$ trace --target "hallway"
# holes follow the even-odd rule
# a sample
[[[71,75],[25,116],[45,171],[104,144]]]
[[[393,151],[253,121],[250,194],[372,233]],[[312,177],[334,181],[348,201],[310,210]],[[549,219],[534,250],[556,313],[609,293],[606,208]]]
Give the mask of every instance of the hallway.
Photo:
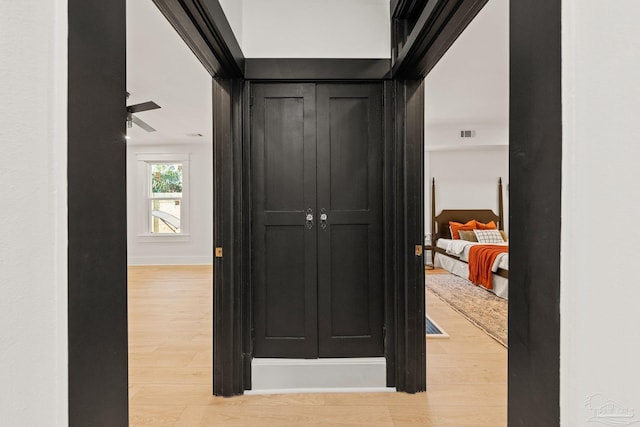
[[[213,397],[211,391],[211,359],[212,291],[210,266],[138,266],[129,268],[129,393],[131,426],[316,426],[453,426],[496,427],[506,425],[507,383],[507,350],[428,292],[428,313],[452,338],[428,341],[427,348],[427,393],[320,394],[241,396],[230,398]]]

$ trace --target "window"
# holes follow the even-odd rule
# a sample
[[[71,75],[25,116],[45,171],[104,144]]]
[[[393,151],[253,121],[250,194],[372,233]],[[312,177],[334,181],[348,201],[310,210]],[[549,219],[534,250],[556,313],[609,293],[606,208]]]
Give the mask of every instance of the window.
[[[181,233],[181,206],[183,191],[183,163],[149,163],[150,178],[150,192],[148,196],[150,205],[150,228],[149,232],[153,234],[162,234]]]
[[[188,186],[189,154],[165,154],[159,155],[139,154],[138,158],[140,183],[143,193],[140,217],[140,231],[138,235],[142,240],[159,241],[158,236],[168,237],[171,241],[188,236]]]

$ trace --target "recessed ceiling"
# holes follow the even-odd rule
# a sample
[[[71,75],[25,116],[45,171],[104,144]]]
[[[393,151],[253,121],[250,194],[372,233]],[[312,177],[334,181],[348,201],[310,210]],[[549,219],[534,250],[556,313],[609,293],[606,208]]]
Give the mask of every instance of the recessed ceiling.
[[[173,28],[151,0],[127,0],[127,90],[131,95],[126,105],[154,101],[163,108],[139,113],[135,115],[154,128],[156,132],[147,132],[135,125],[126,132],[131,138],[128,143],[161,144],[168,144],[202,142],[210,143],[212,139],[212,78]],[[189,136],[200,133],[204,136]]]

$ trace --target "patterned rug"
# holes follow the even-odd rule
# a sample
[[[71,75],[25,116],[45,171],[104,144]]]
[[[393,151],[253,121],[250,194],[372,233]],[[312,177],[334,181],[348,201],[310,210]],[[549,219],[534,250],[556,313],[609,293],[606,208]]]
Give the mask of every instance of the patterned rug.
[[[508,301],[496,296],[490,292],[459,277],[448,273],[426,275],[426,288],[481,329],[486,333],[507,348],[507,341]]]

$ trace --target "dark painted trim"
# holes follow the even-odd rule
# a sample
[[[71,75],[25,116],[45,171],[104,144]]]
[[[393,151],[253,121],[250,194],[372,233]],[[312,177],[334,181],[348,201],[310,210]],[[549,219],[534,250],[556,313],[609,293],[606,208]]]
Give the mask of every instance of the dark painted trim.
[[[242,167],[243,179],[243,202],[242,215],[243,227],[242,231],[243,265],[242,278],[243,294],[243,355],[244,377],[244,390],[252,389],[251,372],[251,364],[253,356],[253,299],[251,274],[252,258],[251,243],[252,239],[251,218],[252,209],[251,168],[251,149],[250,145],[251,135],[250,106],[251,108],[250,82],[245,80],[243,85],[244,97],[242,146],[243,154],[243,163]]]
[[[70,426],[123,426],[128,424],[127,259],[126,230],[126,147],[124,137],[126,131],[125,0],[68,0],[68,11],[68,193],[68,405]]]
[[[390,74],[390,59],[332,59],[304,58],[300,59],[292,58],[246,58],[244,78],[254,80],[378,80],[388,78]]]
[[[398,55],[415,25],[421,13],[429,0],[395,0],[391,2],[391,45],[392,49],[391,53],[392,61],[394,63]]]
[[[395,348],[396,356],[396,364],[395,383],[397,391],[406,391],[406,372],[407,359],[406,342],[406,325],[404,320],[406,315],[405,264],[402,248],[404,244],[404,201],[406,195],[404,191],[404,160],[405,156],[404,129],[406,105],[402,88],[402,82],[393,80],[394,100],[394,121],[393,186],[392,194],[393,200],[393,220],[394,245],[393,252],[394,262],[393,279],[394,283],[396,342]]]
[[[510,180],[509,214],[510,234],[509,348],[508,421],[511,426],[530,425],[558,426],[560,422],[559,396],[560,352],[560,253],[562,164],[561,1],[518,0],[510,3]],[[532,230],[545,230],[540,233],[531,233]]]
[[[397,245],[395,252],[396,264],[396,314],[397,390],[412,393],[426,391],[426,347],[424,318],[425,314],[424,264],[423,255],[415,256],[415,246],[423,244],[424,226],[424,86],[423,80],[395,81],[396,116],[395,128],[396,136],[396,152],[395,157],[396,169],[394,190],[395,204],[396,237]]]
[[[232,89],[232,134],[231,141],[233,152],[233,186],[224,190],[232,193],[233,213],[233,253],[234,259],[233,266],[234,270],[233,277],[234,299],[234,341],[233,345],[235,362],[234,385],[236,393],[243,393],[245,388],[244,356],[243,358],[245,343],[244,334],[246,328],[243,309],[245,300],[243,284],[247,278],[246,274],[251,266],[247,263],[249,248],[243,247],[245,226],[243,220],[245,218],[244,214],[247,209],[244,204],[246,198],[244,193],[243,140],[244,90],[245,83],[244,79],[234,79]]]
[[[152,0],[156,5],[211,75],[226,78],[242,78],[244,69],[244,55],[223,11],[218,0]]]
[[[213,142],[214,188],[214,246],[223,248],[223,256],[214,258],[213,350],[213,394],[223,396],[231,396],[243,393],[245,380],[243,352],[244,344],[243,334],[245,330],[243,304],[245,300],[243,285],[245,267],[243,239],[243,169],[242,148],[243,81],[239,79],[214,79],[213,84],[213,120],[214,138]]]
[[[406,20],[412,17],[417,17],[420,13],[426,4],[430,0],[391,0],[390,5],[391,9],[391,15],[392,19],[401,19]]]
[[[383,176],[383,245],[385,304],[385,338],[384,345],[387,370],[386,376],[387,380],[387,387],[396,387],[396,361],[397,357],[396,344],[397,329],[395,292],[396,294],[395,268],[396,264],[394,255],[397,247],[395,230],[394,187],[394,176],[396,168],[395,160],[394,117],[395,108],[394,93],[394,83],[388,80],[384,82],[384,105],[383,111],[384,121]]]
[[[392,74],[394,78],[417,79],[425,77],[482,8],[488,0],[441,0],[428,2],[400,48],[398,44],[403,40],[396,37],[393,41],[392,51],[396,53],[392,67]]]

